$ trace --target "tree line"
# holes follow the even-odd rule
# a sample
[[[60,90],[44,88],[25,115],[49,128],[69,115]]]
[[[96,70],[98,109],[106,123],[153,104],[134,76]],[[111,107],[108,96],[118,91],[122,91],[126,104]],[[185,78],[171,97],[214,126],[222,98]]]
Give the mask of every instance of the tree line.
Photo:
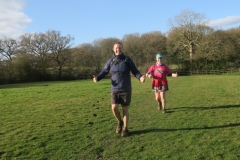
[[[208,26],[206,19],[203,15],[190,11],[184,11],[172,19],[169,20],[170,30],[164,34],[159,31],[154,31],[142,34],[136,33],[128,34],[124,35],[122,39],[115,38],[97,39],[90,43],[81,44],[75,47],[72,47],[74,39],[71,35],[62,36],[60,31],[50,30],[43,33],[26,33],[15,39],[4,37],[0,39],[0,83],[23,82],[30,81],[53,80],[63,80],[83,78],[91,78],[92,75],[98,73],[103,67],[105,63],[113,54],[112,48],[115,41],[121,41],[123,45],[124,54],[132,58],[136,65],[142,73],[145,73],[150,65],[155,63],[155,55],[159,53],[163,55],[165,63],[173,67],[179,71],[187,71],[191,72],[240,68],[240,27],[232,28],[227,30],[215,29]]]

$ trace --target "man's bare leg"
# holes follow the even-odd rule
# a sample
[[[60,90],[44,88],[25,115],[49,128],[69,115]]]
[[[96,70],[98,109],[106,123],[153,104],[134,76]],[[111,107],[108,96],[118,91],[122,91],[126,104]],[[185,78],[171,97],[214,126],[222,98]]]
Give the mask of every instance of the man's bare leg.
[[[123,114],[123,119],[124,125],[123,129],[122,136],[125,137],[129,135],[128,127],[129,115],[128,106],[122,106]]]

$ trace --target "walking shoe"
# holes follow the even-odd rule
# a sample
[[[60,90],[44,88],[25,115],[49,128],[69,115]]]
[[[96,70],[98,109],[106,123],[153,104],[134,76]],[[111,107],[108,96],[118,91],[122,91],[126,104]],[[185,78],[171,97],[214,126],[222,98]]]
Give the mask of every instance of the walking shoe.
[[[116,131],[116,133],[121,133],[122,131],[123,123],[122,119],[118,124]]]
[[[162,112],[164,115],[166,113],[166,109],[163,109]]]
[[[127,129],[125,131],[124,129],[121,136],[123,137],[125,137],[129,136],[129,130]]]

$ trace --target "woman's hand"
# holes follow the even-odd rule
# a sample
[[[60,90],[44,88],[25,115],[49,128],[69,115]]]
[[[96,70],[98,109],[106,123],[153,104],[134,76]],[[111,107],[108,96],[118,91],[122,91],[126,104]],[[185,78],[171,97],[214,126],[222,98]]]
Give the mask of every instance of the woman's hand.
[[[151,78],[152,78],[152,74],[150,74],[146,73],[146,77]]]
[[[178,73],[176,72],[177,73],[172,73],[172,77],[176,77],[177,78],[178,77]]]

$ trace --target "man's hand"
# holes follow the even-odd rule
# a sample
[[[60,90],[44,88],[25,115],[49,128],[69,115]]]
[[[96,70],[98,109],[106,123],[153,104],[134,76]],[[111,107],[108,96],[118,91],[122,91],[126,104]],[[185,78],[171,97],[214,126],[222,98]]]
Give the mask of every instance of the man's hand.
[[[96,84],[97,80],[97,79],[95,75],[93,75],[93,80]]]
[[[140,79],[140,80],[143,84],[145,81],[145,75],[143,75]]]
[[[177,78],[178,77],[178,73],[176,72],[177,73],[172,73],[172,77],[176,77]]]

